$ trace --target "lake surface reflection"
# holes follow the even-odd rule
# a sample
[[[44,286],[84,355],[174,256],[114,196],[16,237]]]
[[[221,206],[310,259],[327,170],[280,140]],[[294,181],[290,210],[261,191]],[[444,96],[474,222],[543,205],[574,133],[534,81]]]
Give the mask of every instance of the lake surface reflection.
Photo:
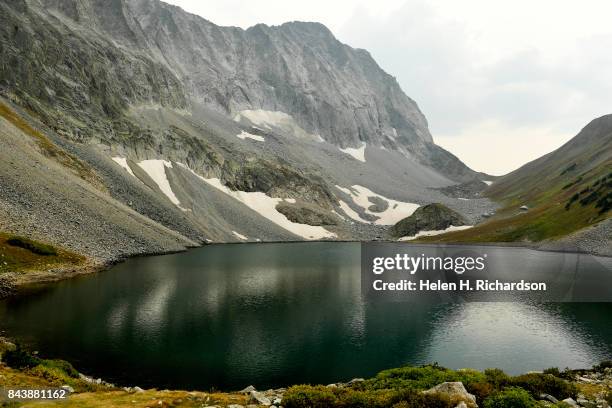
[[[81,371],[119,384],[192,389],[239,389],[250,384],[260,388],[298,383],[328,383],[373,375],[382,369],[404,365],[435,362],[452,368],[471,367],[475,368],[500,367],[512,374],[549,367],[587,367],[612,356],[612,303],[531,305],[518,303],[472,303],[433,305],[409,303],[369,303],[360,295],[360,245],[356,243],[286,243],[248,245],[215,245],[173,255],[132,259],[106,272],[52,285],[34,295],[0,302],[0,328],[47,356],[68,359]],[[505,249],[487,247],[488,254]]]

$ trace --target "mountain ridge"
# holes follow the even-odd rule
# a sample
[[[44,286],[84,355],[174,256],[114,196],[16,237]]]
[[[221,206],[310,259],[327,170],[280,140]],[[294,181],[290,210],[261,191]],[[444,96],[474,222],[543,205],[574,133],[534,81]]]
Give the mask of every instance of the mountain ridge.
[[[394,77],[383,71],[367,51],[353,48],[337,40],[328,28],[319,23],[291,22],[276,26],[259,24],[247,29],[218,26],[203,18],[157,0],[115,0],[111,3],[98,0],[25,0],[25,18],[6,10],[4,39],[11,45],[19,45],[8,28],[20,22],[34,32],[34,39],[22,33],[31,43],[22,57],[5,51],[6,60],[25,60],[35,68],[41,56],[36,48],[38,41],[44,42],[45,52],[57,53],[56,66],[47,64],[46,68],[57,71],[55,76],[40,69],[40,82],[30,92],[39,102],[50,98],[42,90],[58,93],[58,88],[72,92],[63,81],[57,83],[57,76],[73,79],[101,101],[92,100],[61,112],[65,117],[91,112],[85,120],[98,117],[120,118],[129,106],[144,103],[156,103],[173,108],[192,110],[194,104],[200,104],[231,116],[253,109],[286,113],[302,129],[342,148],[360,148],[363,144],[395,150],[456,180],[464,181],[478,176],[453,155],[433,143],[426,119],[415,102],[402,91]],[[27,74],[22,71],[3,73],[9,88],[22,81]],[[66,122],[64,132],[69,137],[84,130]],[[91,69],[92,75],[71,69],[76,59],[83,69]],[[67,45],[78,50],[78,55],[60,55]],[[75,45],[67,35],[77,36],[81,44]],[[77,58],[83,54],[95,57],[93,61]],[[95,124],[97,134],[105,128],[99,124]],[[52,24],[38,26],[41,19]],[[119,130],[132,125],[121,123]]]

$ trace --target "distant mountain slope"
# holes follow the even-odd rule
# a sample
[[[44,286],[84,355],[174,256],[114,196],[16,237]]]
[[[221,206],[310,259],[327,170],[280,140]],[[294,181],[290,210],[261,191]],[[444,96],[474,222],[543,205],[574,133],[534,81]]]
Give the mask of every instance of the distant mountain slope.
[[[485,195],[505,205],[490,221],[469,230],[444,235],[435,239],[445,241],[540,241],[550,239],[558,239],[578,232],[587,227],[598,225],[600,240],[607,241],[610,248],[612,238],[609,233],[612,204],[612,115],[607,115],[594,120],[584,127],[578,135],[558,149],[500,178],[485,191]],[[588,233],[591,240],[597,237],[598,233]]]
[[[600,177],[608,174],[612,169],[612,115],[607,115],[592,121],[586,126],[573,138],[560,148],[544,156],[529,163],[499,179],[488,189],[487,195],[498,200],[503,200],[530,205],[534,205],[546,195],[552,187],[565,186],[569,183],[574,182],[572,186],[565,188],[566,194],[575,192],[581,186],[586,186]]]

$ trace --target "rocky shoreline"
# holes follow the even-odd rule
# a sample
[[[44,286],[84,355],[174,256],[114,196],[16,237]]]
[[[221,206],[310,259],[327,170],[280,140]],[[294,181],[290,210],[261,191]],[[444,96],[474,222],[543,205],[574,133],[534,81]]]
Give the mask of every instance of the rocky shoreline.
[[[258,391],[253,385],[236,392],[216,392],[143,389],[137,386],[120,386],[79,373],[69,363],[59,360],[42,360],[37,353],[30,354],[5,338],[0,337],[0,382],[5,388],[52,387],[65,389],[69,394],[68,400],[62,402],[62,406],[90,406],[92,400],[105,406],[164,407],[247,408],[265,407],[274,408],[343,407],[350,408],[371,406],[396,408],[413,407],[471,408],[490,407],[534,408],[538,407],[593,408],[612,408],[612,361],[604,362],[590,369],[564,370],[553,368],[512,377],[497,369],[479,371],[467,369],[451,370],[435,365],[408,367],[386,370],[369,379],[360,378],[326,385],[299,385]],[[398,404],[396,400],[405,401]]]

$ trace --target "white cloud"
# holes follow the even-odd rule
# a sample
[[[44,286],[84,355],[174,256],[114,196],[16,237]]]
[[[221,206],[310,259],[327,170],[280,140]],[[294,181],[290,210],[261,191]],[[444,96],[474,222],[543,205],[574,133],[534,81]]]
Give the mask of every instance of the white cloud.
[[[477,170],[500,174],[560,145],[594,118],[610,112],[612,105],[612,54],[608,53],[612,45],[612,26],[609,22],[612,5],[608,0],[563,1],[555,0],[496,2],[485,0],[382,0],[371,2],[313,0],[308,2],[273,0],[246,1],[242,0],[217,1],[169,0],[218,24],[246,27],[259,23],[274,24],[295,20],[318,21],[324,23],[344,42],[354,47],[368,49],[383,69],[395,76],[407,95],[416,100],[428,119],[434,139],[441,141]],[[472,144],[477,142],[489,145],[490,151],[505,153],[496,160],[473,160]],[[531,143],[513,143],[512,137],[522,141]]]

